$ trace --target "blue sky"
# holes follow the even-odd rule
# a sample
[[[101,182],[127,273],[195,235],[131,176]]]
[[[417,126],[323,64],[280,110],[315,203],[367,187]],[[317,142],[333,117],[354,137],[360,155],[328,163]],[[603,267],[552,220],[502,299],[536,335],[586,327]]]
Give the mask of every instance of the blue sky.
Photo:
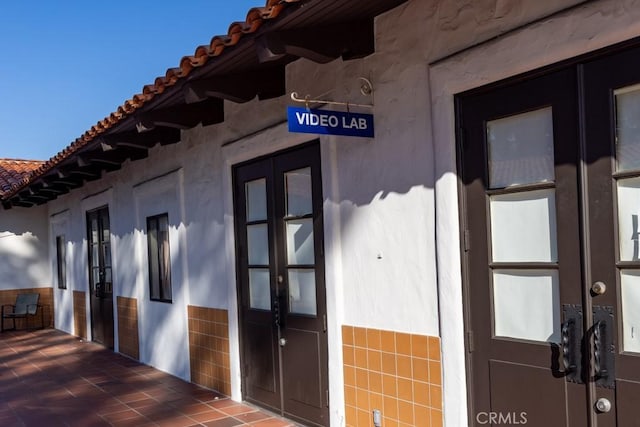
[[[45,160],[53,156],[136,93],[141,93],[143,85],[151,83],[169,68],[178,66],[181,56],[192,55],[198,45],[207,44],[214,35],[225,34],[233,21],[244,21],[247,11],[254,6],[264,6],[267,0],[215,0],[157,1],[114,0],[102,2],[82,0],[20,0],[0,3],[0,158],[12,158]]]

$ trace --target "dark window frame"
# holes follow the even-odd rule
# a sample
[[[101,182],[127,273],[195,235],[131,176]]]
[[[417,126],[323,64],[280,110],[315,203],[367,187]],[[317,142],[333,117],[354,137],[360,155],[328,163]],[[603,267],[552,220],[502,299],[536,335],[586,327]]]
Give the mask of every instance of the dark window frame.
[[[147,228],[147,238],[149,281],[150,301],[172,303],[171,265],[169,235],[169,224],[168,213],[151,216],[146,218]],[[155,242],[153,238],[155,235]]]
[[[57,285],[58,289],[67,289],[66,276],[66,242],[65,235],[61,234],[56,236],[56,254],[57,274],[57,278],[58,282]]]

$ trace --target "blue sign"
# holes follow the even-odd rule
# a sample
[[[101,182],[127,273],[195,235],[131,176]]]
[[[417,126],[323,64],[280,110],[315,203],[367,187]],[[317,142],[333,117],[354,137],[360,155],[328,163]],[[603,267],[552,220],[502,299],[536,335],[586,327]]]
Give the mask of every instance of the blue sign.
[[[288,107],[288,127],[290,132],[351,136],[373,138],[374,136],[373,114],[351,113],[334,111],[310,109],[294,107]]]

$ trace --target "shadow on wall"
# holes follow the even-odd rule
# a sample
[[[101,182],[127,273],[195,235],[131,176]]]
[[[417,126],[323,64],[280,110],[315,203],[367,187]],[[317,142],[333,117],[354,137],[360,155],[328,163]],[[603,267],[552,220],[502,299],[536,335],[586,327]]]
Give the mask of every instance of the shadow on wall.
[[[46,247],[46,243],[37,236],[30,232],[26,232],[21,234],[10,234],[6,232],[0,232],[0,289],[12,289],[38,287],[51,284],[47,270]]]
[[[12,289],[51,286],[50,269],[48,262],[48,223],[46,207],[35,207],[33,208],[16,208],[8,210],[0,210],[0,289]]]

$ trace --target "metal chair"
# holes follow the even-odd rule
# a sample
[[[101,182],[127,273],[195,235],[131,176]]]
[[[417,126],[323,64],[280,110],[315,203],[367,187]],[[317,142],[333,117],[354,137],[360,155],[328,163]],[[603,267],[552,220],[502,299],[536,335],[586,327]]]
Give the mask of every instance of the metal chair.
[[[41,328],[44,328],[44,319],[42,306],[38,304],[39,298],[39,293],[22,293],[17,295],[15,303],[14,305],[8,304],[3,305],[1,311],[0,328],[1,332],[8,330],[16,330],[16,319],[25,319],[25,328],[29,330],[29,318],[33,318],[37,317],[38,311],[40,312]],[[5,319],[11,319],[13,323],[13,328],[5,328]]]

